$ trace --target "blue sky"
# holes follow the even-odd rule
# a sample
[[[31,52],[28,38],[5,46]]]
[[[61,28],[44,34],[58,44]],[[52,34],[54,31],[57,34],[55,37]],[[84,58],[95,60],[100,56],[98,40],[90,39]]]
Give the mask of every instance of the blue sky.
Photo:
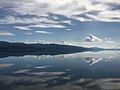
[[[110,37],[114,40],[118,41],[120,37],[120,0],[0,0],[0,42],[1,40],[10,41],[25,41],[25,39],[27,39],[32,42],[32,41],[45,40],[62,40],[60,39],[70,40],[83,39],[90,34],[94,34],[102,38]]]

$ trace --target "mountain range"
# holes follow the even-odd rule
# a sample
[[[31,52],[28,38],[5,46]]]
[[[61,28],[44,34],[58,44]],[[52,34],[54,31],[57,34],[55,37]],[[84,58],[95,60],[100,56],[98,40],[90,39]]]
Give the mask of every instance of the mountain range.
[[[17,56],[32,55],[51,55],[64,54],[73,53],[82,52],[90,50],[89,48],[80,47],[76,46],[66,45],[54,44],[50,43],[52,44],[45,44],[37,43],[33,44],[19,43],[20,42],[16,43],[12,43],[3,41],[0,41],[0,57],[13,56]]]

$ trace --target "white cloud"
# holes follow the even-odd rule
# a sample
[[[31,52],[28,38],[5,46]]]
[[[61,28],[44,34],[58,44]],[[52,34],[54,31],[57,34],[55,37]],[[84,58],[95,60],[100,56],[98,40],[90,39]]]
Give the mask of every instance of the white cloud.
[[[14,26],[15,29],[18,29],[22,31],[23,32],[25,32],[23,33],[27,35],[31,35],[34,34],[30,31],[33,30],[27,26]]]
[[[1,31],[0,31],[0,36],[13,36],[15,35],[9,32]]]
[[[29,27],[40,28],[65,28],[65,26],[61,25],[57,24],[59,25],[55,24],[42,24],[38,25],[29,25]]]
[[[34,68],[39,69],[51,68],[53,66],[39,66]]]
[[[116,3],[120,4],[120,0],[95,0],[96,1],[103,3]],[[94,0],[93,0],[93,1],[94,1]]]
[[[45,34],[53,34],[51,32],[43,31],[36,31],[36,33]]]
[[[66,20],[61,23],[65,23],[71,25],[71,20]]]
[[[110,19],[109,18],[111,19],[112,18],[119,18],[120,20],[120,12],[118,11],[103,11],[104,12],[100,12],[98,15],[101,17]]]
[[[76,16],[71,17],[74,18],[76,20],[78,20],[82,22],[88,21],[92,21],[92,19],[87,19],[82,17]]]
[[[33,15],[42,16],[47,15],[46,17],[50,17],[47,14],[48,13],[60,14],[61,15],[74,19],[84,22],[85,21],[90,21],[94,20],[98,21],[107,22],[111,21],[112,22],[116,22],[116,21],[120,22],[120,11],[118,10],[119,11],[114,10],[110,11],[111,5],[109,4],[114,4],[113,8],[115,5],[116,4],[120,4],[120,0],[81,0],[83,1],[79,0],[18,0],[1,0],[0,3],[0,7],[1,7],[7,4],[12,5],[14,6],[11,9],[18,14],[23,15]],[[52,20],[44,18],[35,18],[37,17],[31,18],[19,18],[8,16],[4,19],[6,20],[0,20],[0,23],[6,22],[7,23],[36,23],[40,24],[41,22],[50,23],[60,23],[60,21],[54,21],[57,20],[57,17],[54,17],[52,18],[56,20]],[[82,16],[76,17],[72,15],[79,15],[83,14],[84,12],[84,15],[87,14],[91,13],[91,16],[93,16],[97,17],[97,19],[91,18],[91,20],[81,17]],[[94,14],[95,13],[97,14]]]
[[[21,30],[32,30],[31,27],[36,28],[67,28],[64,26],[60,24],[62,23],[71,24],[71,21],[70,20],[58,21],[60,20],[56,21],[58,20],[53,20],[46,18],[42,17],[41,19],[41,17],[37,17],[36,19],[36,17],[26,18],[22,18],[9,15],[7,16],[3,19],[0,20],[0,23],[3,24],[31,24],[27,26],[15,26],[13,27]]]
[[[67,29],[65,30],[70,31],[72,29]]]
[[[26,3],[24,1],[20,3],[17,1],[13,4],[17,4],[15,5],[19,7],[15,8],[14,7],[14,11],[15,11],[20,14],[24,15],[27,14],[38,15],[38,16],[45,13],[50,13],[48,12],[53,13],[55,13],[69,16],[73,13],[80,10],[85,9],[83,10],[87,11],[91,10],[94,6],[92,5],[90,0],[85,0],[81,2],[80,0],[36,0],[32,1],[30,3],[30,1]]]
[[[59,24],[60,22],[52,20],[45,18],[38,17],[24,18],[16,17],[11,15],[7,15],[5,18],[1,19],[0,18],[0,23],[3,24],[14,24],[18,23],[23,24],[37,24],[38,22],[38,24],[42,23],[46,23]]]
[[[16,28],[22,30],[28,31],[33,30],[29,28],[24,26],[16,26],[13,28]]]
[[[117,17],[112,16],[114,17],[110,17],[110,15],[102,15],[101,13],[97,15],[87,14],[85,15],[87,16],[93,20],[95,21],[108,22],[120,22],[120,19],[119,18],[117,19],[112,19],[115,18],[119,17],[119,14],[118,17],[116,14]],[[113,15],[114,15],[114,14],[113,13]]]

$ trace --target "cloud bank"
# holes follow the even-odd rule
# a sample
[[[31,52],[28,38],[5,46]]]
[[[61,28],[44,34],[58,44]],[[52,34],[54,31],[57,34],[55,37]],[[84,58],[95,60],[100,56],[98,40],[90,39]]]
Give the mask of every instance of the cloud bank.
[[[38,29],[45,29],[43,30],[50,28],[55,29],[70,30],[69,26],[72,25],[72,20],[76,20],[80,22],[120,22],[120,0],[79,0],[11,0],[0,0],[0,14],[1,12],[0,19],[0,25],[6,25],[10,24],[15,25],[11,28],[16,29],[18,29],[22,31],[29,31],[31,34],[33,29],[36,30],[33,32],[38,33],[51,34],[51,32],[43,31],[38,31]],[[12,35],[14,34],[8,33],[4,33],[0,35],[2,36],[8,35]],[[31,35],[30,33],[29,35]]]
[[[78,16],[80,17],[79,18],[83,18],[85,22],[86,21],[97,21],[108,22],[106,21],[113,22],[119,22],[120,20],[120,0],[82,0],[84,1],[76,0],[19,0],[21,1],[15,0],[1,0],[0,3],[0,8],[6,10],[12,10],[10,11],[15,13],[14,14],[26,15],[30,15],[45,16],[48,14],[46,13],[52,13],[57,14],[64,15],[71,18],[78,19]],[[89,19],[86,18],[79,15],[82,15],[83,15],[88,17]],[[115,10],[111,10],[114,8],[116,8]],[[14,20],[12,17],[11,20],[12,18],[14,22]],[[80,21],[82,21],[81,19]]]

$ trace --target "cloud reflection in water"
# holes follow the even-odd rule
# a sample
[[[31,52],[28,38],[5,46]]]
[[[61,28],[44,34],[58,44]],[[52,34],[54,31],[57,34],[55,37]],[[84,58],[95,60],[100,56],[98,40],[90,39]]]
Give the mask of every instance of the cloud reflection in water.
[[[119,59],[120,57],[120,51],[100,51],[98,52],[86,52],[70,54],[51,55],[33,56],[13,57],[9,57],[0,59],[0,65],[6,66],[13,66],[8,68],[0,69],[0,86],[1,90],[33,90],[31,89],[39,90],[40,88],[43,90],[62,90],[60,89],[67,90],[73,90],[77,89],[84,90],[93,90],[93,89],[97,90],[116,89],[120,89],[120,79],[119,77],[120,73],[119,69],[120,63]],[[9,71],[6,73],[2,72],[4,71]],[[106,63],[109,62],[111,63]],[[6,65],[4,64],[7,63]]]

